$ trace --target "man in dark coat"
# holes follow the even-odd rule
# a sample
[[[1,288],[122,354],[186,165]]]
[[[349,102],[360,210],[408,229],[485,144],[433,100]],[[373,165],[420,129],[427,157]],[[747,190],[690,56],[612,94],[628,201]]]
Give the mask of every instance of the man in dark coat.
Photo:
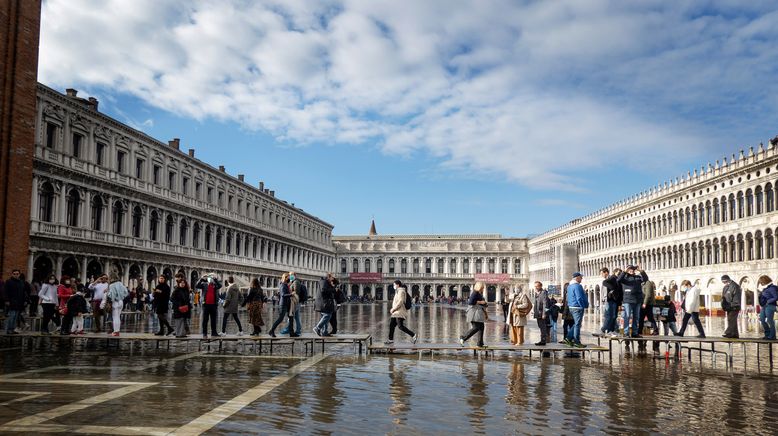
[[[20,312],[24,310],[26,300],[25,291],[25,284],[20,277],[21,273],[19,269],[12,270],[11,278],[4,283],[5,303],[5,307],[7,314],[5,326],[6,334],[17,334],[16,327],[17,318]]]

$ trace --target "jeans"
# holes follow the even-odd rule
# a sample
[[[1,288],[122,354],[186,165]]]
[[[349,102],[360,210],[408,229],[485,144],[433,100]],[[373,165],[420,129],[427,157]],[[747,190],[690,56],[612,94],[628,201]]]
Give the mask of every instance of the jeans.
[[[705,333],[701,322],[699,316],[699,312],[694,312],[690,313],[686,312],[683,317],[682,326],[679,332],[679,336],[683,336],[686,329],[688,325],[689,320],[692,319],[698,331],[698,335],[705,336]]]
[[[480,348],[484,345],[483,341],[484,329],[484,322],[471,322],[472,327],[463,337],[462,335],[462,340],[466,341],[478,332],[477,344]],[[392,338],[390,333],[390,335],[390,341]]]
[[[556,342],[558,337],[557,332],[557,320],[552,318],[551,320],[550,318],[550,325],[549,340],[552,342]]]
[[[328,333],[328,328],[330,320],[332,316],[332,313],[321,313],[322,316],[316,327],[321,333],[323,335],[327,335]]]
[[[774,317],[776,310],[776,304],[771,304],[762,308],[759,318],[761,324],[764,330],[766,339],[776,340],[776,328],[775,324]]]
[[[603,324],[601,331],[604,333],[608,333],[617,331],[617,326],[618,306],[616,302],[608,301],[605,305],[605,311],[604,315]]]
[[[123,301],[116,301],[118,302],[113,302],[112,307],[112,332],[116,333],[120,332],[121,324],[121,315],[123,308]]]
[[[159,332],[157,333],[161,333],[164,334],[164,330],[165,326],[168,330],[168,333],[174,331],[173,327],[170,324],[167,318],[167,314],[166,312],[164,313],[159,313],[157,314],[159,323]]]
[[[540,330],[540,343],[548,343],[549,327],[549,318],[537,318],[537,323]]]
[[[222,322],[222,333],[226,333],[227,322],[231,314],[233,316],[232,317],[235,321],[238,327],[239,332],[242,332],[242,326],[237,313],[234,313],[230,314],[226,313],[223,315]]]
[[[298,305],[294,314],[293,320],[296,325],[296,329],[295,334],[301,334],[302,328],[300,317],[300,305]],[[281,331],[282,335],[290,332],[292,328],[292,319],[291,316],[288,325],[285,329]]]
[[[623,305],[624,311],[624,335],[629,336],[638,335],[639,333],[638,326],[639,322],[641,305],[638,303],[626,303]]]
[[[175,336],[179,337],[187,335],[187,330],[189,318],[174,318],[173,320],[174,326]]]
[[[39,297],[36,295],[31,295],[30,298],[29,313],[30,317],[37,317],[38,315],[38,307]]]
[[[103,309],[100,309],[100,301],[93,301],[92,304],[93,324],[93,328],[94,332],[101,332],[104,326],[103,318],[104,314]]]
[[[282,323],[284,319],[289,318],[289,322],[291,323],[293,316],[288,316],[288,312],[289,308],[286,304],[280,306],[279,314],[276,320],[273,324],[269,332],[269,333],[274,334],[276,327]]]
[[[210,320],[211,332],[212,336],[217,336],[218,334],[217,330],[218,308],[218,304],[203,304],[202,323],[202,332],[203,336],[208,336],[208,325]]]
[[[658,326],[654,317],[653,306],[646,305],[645,309],[641,309],[641,313],[638,332],[642,333],[644,325],[646,318],[651,324],[651,328],[652,332],[658,332]]]
[[[670,330],[676,336],[678,333],[675,321],[663,321],[663,327],[664,333],[663,331],[664,336],[668,336]]]
[[[5,327],[6,333],[12,333],[16,328],[16,324],[18,313],[18,311],[14,309],[10,309],[7,313],[5,323]]]
[[[568,329],[566,338],[571,341],[575,343],[580,343],[580,332],[584,314],[584,308],[570,308],[569,310],[573,318],[573,324]]]

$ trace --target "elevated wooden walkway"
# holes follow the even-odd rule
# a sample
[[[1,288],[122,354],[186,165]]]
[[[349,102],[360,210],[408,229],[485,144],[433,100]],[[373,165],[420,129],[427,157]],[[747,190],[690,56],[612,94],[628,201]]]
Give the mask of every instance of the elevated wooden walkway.
[[[505,343],[491,344],[484,347],[443,343],[419,343],[415,344],[369,345],[368,354],[412,354],[417,353],[421,356],[425,354],[460,352],[464,351],[472,352],[475,357],[479,354],[492,355],[497,352],[516,353],[527,353],[530,358],[536,353],[542,360],[545,352],[555,359],[557,352],[580,357],[588,356],[590,363],[594,353],[610,352],[608,348],[589,344],[584,348],[577,348],[559,344],[548,344],[544,346],[539,346],[532,344],[528,344],[517,346]]]
[[[272,355],[277,346],[291,346],[291,353],[295,354],[295,347],[299,345],[304,351],[306,355],[313,354],[318,348],[324,354],[326,345],[353,344],[355,353],[361,354],[372,341],[370,334],[340,334],[332,336],[321,337],[313,334],[304,334],[299,337],[279,336],[273,338],[266,334],[254,336],[246,335],[209,336],[205,339],[199,334],[191,334],[186,337],[164,336],[159,336],[149,333],[121,333],[119,337],[101,333],[86,333],[82,335],[61,335],[57,333],[46,335],[36,332],[24,332],[12,335],[1,334],[0,338],[12,346],[17,343],[24,347],[29,343],[37,345],[42,341],[65,341],[84,346],[88,346],[90,342],[105,342],[106,346],[129,344],[131,353],[136,342],[154,344],[157,350],[161,345],[169,349],[171,345],[185,345],[187,352],[191,346],[196,346],[198,351],[206,350],[222,352],[228,349],[228,345],[233,346],[235,351],[244,353],[250,350],[254,354],[260,354],[264,351]]]

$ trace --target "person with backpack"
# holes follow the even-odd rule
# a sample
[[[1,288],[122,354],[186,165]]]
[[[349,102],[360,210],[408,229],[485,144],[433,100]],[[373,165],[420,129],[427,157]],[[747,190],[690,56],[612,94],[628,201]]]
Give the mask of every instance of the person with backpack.
[[[510,338],[512,345],[518,346],[524,344],[524,330],[527,323],[527,315],[532,311],[532,304],[529,297],[522,287],[519,287],[518,292],[511,293],[508,314],[508,319],[506,322],[510,327]]]
[[[314,306],[314,310],[322,314],[319,322],[313,329],[314,333],[321,337],[322,336],[329,336],[327,330],[331,316],[335,311],[335,301],[334,297],[335,289],[332,283],[332,276],[329,275],[321,280],[321,290],[315,299]]]
[[[563,285],[562,305],[560,313],[562,314],[563,330],[563,340],[559,342],[562,344],[567,344],[568,331],[572,327],[574,323],[574,319],[568,305],[568,289],[570,284],[568,282]]]
[[[465,342],[477,333],[477,347],[485,347],[483,342],[484,330],[484,325],[487,318],[486,307],[487,309],[487,303],[483,295],[483,291],[485,287],[482,282],[477,282],[474,286],[468,300],[468,309],[466,315],[466,321],[471,324],[471,329],[464,335],[460,337],[459,342],[461,346],[464,346]]]
[[[534,315],[537,321],[540,332],[540,341],[534,344],[537,346],[545,346],[548,341],[550,323],[549,318],[550,318],[549,313],[551,304],[547,292],[543,287],[541,282],[536,281],[534,285],[535,285],[536,294],[534,308]]]
[[[405,326],[405,321],[407,320],[412,303],[412,300],[405,287],[400,280],[394,280],[394,286],[396,291],[390,311],[390,316],[389,337],[385,344],[390,345],[394,343],[394,332],[397,327],[406,334],[412,337],[412,343],[415,344],[419,337],[412,331]]]
[[[608,335],[615,337],[618,332],[617,317],[618,319],[618,308],[622,303],[622,289],[617,280],[618,275],[622,272],[619,268],[615,269],[611,275],[608,268],[602,268],[600,272],[603,279],[601,289],[603,290],[605,307],[603,320],[603,324],[600,330],[602,334]]]
[[[649,280],[648,275],[637,266],[631,265],[626,267],[626,271],[622,271],[617,278],[617,282],[622,286],[624,315],[623,319],[624,325],[624,337],[642,338],[639,328],[639,321],[641,318],[641,310],[644,302],[643,283]]]

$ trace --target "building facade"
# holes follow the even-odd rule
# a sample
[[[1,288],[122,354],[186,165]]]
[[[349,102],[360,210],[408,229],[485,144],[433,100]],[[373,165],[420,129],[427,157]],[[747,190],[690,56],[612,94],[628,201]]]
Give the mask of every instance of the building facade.
[[[484,281],[487,285],[486,298],[490,301],[498,301],[505,290],[528,285],[527,267],[528,257],[527,238],[504,238],[499,235],[370,235],[366,236],[337,236],[333,238],[337,260],[336,265],[337,275],[351,296],[368,295],[378,300],[390,300],[394,295],[393,281],[399,278],[412,294],[422,298],[444,296],[466,298],[476,280]]]
[[[40,280],[49,274],[77,277],[85,281],[104,272],[115,271],[129,284],[155,279],[160,273],[169,276],[181,272],[193,282],[206,272],[235,276],[245,286],[251,278],[260,278],[263,286],[276,286],[281,273],[292,270],[309,283],[309,289],[316,290],[319,278],[335,266],[331,225],[293,205],[279,199],[260,182],[257,188],[244,183],[244,175],[234,177],[195,158],[192,148],[186,154],[179,150],[179,139],[174,139],[166,144],[100,113],[97,100],[79,98],[75,90],[69,89],[65,95],[39,84],[38,88],[29,257],[27,268],[30,277]]]
[[[533,238],[529,241],[530,263],[530,279],[560,286],[569,279],[574,267],[585,275],[584,284],[593,299],[599,301],[600,267],[623,268],[630,263],[642,266],[658,287],[670,289],[685,279],[702,288],[702,304],[709,309],[719,309],[722,286],[719,278],[726,273],[743,288],[743,301],[752,306],[757,292],[756,283],[760,275],[767,274],[774,278],[778,270],[775,235],[778,230],[778,206],[776,198],[778,175],[778,136],[764,146],[734,155],[651,189]]]

